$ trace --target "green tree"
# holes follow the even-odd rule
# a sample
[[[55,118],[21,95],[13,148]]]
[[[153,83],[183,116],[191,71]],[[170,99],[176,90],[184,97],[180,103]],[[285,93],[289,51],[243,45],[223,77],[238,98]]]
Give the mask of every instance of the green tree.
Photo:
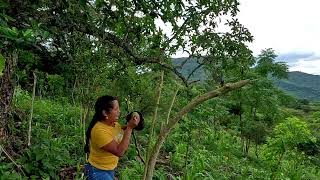
[[[255,68],[257,73],[264,77],[266,77],[270,75],[275,78],[279,78],[279,79],[283,78],[287,78],[288,76],[287,71],[288,73],[288,66],[286,63],[282,62],[275,62],[275,59],[277,56],[273,50],[269,48],[269,49],[262,50],[257,59],[257,65]]]
[[[242,146],[243,154],[247,157],[250,146],[250,142],[255,142],[255,151],[257,156],[258,154],[257,147],[263,142],[269,130],[277,121],[281,117],[279,107],[280,104],[279,99],[279,90],[275,88],[271,79],[269,78],[286,78],[288,71],[287,65],[284,63],[279,63],[275,62],[276,55],[272,49],[261,50],[261,54],[256,58],[257,64],[254,68],[248,69],[244,69],[240,72],[234,72],[234,76],[241,79],[246,78],[257,79],[255,83],[251,86],[237,91],[231,94],[229,98],[230,102],[234,102],[232,108],[239,109],[238,113],[234,114],[238,116],[239,122],[236,128],[239,129],[242,140]],[[258,131],[255,129],[261,129]]]
[[[20,51],[34,45],[36,40],[34,31],[32,27],[28,27],[20,28],[18,26],[21,21],[14,16],[14,9],[10,9],[10,3],[5,1],[0,3],[0,45],[1,49],[0,52],[1,60],[1,64],[0,91],[0,97],[1,101],[0,110],[0,140],[2,143],[5,142],[8,134],[8,123],[11,112],[11,104],[14,92],[15,86],[14,77],[17,63],[19,56]]]
[[[270,166],[273,173],[272,178],[274,179],[278,171],[278,170],[282,168],[282,163],[284,159],[294,159],[300,156],[304,156],[299,152],[297,150],[297,148],[300,143],[306,143],[310,141],[315,142],[316,140],[312,135],[308,127],[307,123],[298,119],[298,118],[293,117],[291,118],[287,118],[286,121],[277,125],[274,130],[274,137],[267,138],[267,143],[268,144],[264,145],[262,154],[264,158]],[[296,159],[295,163],[295,167],[299,167],[299,165],[303,163],[303,161]]]

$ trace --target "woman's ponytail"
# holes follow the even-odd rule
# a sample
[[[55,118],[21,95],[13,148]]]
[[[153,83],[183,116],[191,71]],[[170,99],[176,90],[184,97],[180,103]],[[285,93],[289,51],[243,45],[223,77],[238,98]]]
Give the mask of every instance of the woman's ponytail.
[[[99,120],[99,115],[96,113],[95,113],[92,120],[91,121],[86,132],[86,142],[84,147],[84,151],[85,153],[89,153],[90,152],[89,143],[91,135],[91,131],[94,126]]]
[[[98,98],[95,104],[95,113],[90,123],[86,132],[86,142],[84,147],[84,151],[85,153],[89,153],[90,151],[90,141],[92,128],[94,127],[97,122],[105,119],[105,117],[103,113],[103,111],[110,112],[113,108],[113,101],[116,100],[117,100],[117,98],[112,96],[102,96]]]

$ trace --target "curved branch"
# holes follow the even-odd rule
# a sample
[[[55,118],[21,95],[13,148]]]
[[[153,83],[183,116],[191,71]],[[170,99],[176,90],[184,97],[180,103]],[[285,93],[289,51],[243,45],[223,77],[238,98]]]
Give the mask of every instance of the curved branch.
[[[166,69],[170,71],[171,71],[178,76],[178,78],[182,80],[187,88],[190,84],[186,78],[175,68],[171,66],[168,64],[161,62],[161,57],[150,57],[137,55],[133,50],[133,46],[132,48],[129,43],[125,41],[113,34],[105,31],[96,27],[85,24],[80,25],[78,24],[60,24],[53,22],[52,22],[51,26],[56,26],[63,29],[73,29],[79,32],[85,33],[86,34],[91,35],[100,39],[103,41],[106,41],[113,44],[118,47],[122,49],[124,53],[126,53],[132,60],[136,65],[139,65],[148,63],[152,63],[157,64]]]
[[[138,154],[138,156],[144,165],[145,165],[145,161],[141,155],[141,153],[138,145],[137,140],[135,136],[135,133],[133,132],[132,131],[135,146]]]
[[[153,148],[152,153],[146,165],[148,166],[148,173],[145,179],[150,180],[152,179],[154,167],[155,167],[157,157],[159,153],[161,147],[169,133],[174,127],[177,123],[185,114],[189,112],[200,104],[208,100],[222,95],[233,90],[238,89],[254,81],[255,80],[241,80],[241,81],[234,83],[228,83],[226,84],[222,87],[212,91],[208,92],[193,99],[189,104],[184,107],[177,113],[175,117],[169,120],[169,122],[166,127],[162,128],[159,135],[156,143],[154,147]]]
[[[228,83],[226,84],[222,87],[212,91],[206,93],[195,98],[187,105],[183,108],[181,109],[179,113],[177,113],[176,117],[175,117],[169,121],[168,126],[164,129],[163,133],[168,133],[174,126],[185,114],[189,112],[197,106],[205,101],[222,95],[233,90],[238,89],[254,81],[255,80],[241,80],[241,81],[234,83]]]
[[[139,56],[134,53],[133,53],[132,49],[129,45],[125,43],[120,39],[114,35],[110,33],[106,32],[97,31],[98,34],[95,34],[90,28],[84,27],[81,28],[77,26],[75,27],[78,31],[92,35],[97,35],[103,39],[101,40],[106,40],[114,44],[124,50],[125,53],[132,57],[135,64],[139,65],[147,63],[153,63],[158,64],[164,68],[171,71],[179,77],[188,88],[189,84],[187,80],[178,70],[171,66],[160,61],[161,58],[159,57],[143,57]]]
[[[191,73],[188,75],[187,80],[191,79],[190,78],[195,72],[196,71],[201,67],[205,64],[204,63],[200,63],[197,67],[193,69]]]

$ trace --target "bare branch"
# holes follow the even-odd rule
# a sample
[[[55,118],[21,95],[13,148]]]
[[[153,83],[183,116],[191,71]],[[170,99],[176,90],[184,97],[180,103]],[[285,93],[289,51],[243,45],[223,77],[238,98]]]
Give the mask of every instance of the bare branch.
[[[184,60],[183,61],[180,65],[175,67],[176,68],[182,69],[183,67],[187,62],[189,60],[193,57],[191,56],[188,57]]]
[[[156,97],[157,99],[155,108],[153,114],[151,127],[149,132],[148,145],[146,153],[146,159],[148,162],[151,154],[152,148],[152,142],[153,138],[154,130],[156,123],[158,111],[159,106],[160,102],[161,92],[163,87],[164,75],[164,71],[162,70],[159,84],[158,88],[156,92]],[[144,173],[144,177],[146,177],[148,170],[148,166],[145,166]]]
[[[188,75],[187,80],[191,79],[190,78],[195,72],[196,71],[201,67],[205,64],[204,63],[200,63],[199,65],[198,63],[198,66],[192,70],[192,72]]]
[[[0,146],[0,151],[1,149],[0,154],[2,152],[6,153],[5,154],[17,168],[21,171],[24,176],[26,176],[26,175],[21,167],[21,165],[18,165],[15,160],[11,157],[9,153],[7,152],[6,151],[2,146],[1,144]]]
[[[189,85],[189,84],[187,80],[177,69],[173,67],[168,65],[169,64],[161,63],[157,63],[164,68],[169,70],[176,74],[183,82],[187,88]]]
[[[136,137],[135,138],[135,134],[133,131],[132,135],[133,134],[134,143],[138,154],[138,156],[144,165],[145,165],[145,161],[141,155],[140,149],[139,149]]]

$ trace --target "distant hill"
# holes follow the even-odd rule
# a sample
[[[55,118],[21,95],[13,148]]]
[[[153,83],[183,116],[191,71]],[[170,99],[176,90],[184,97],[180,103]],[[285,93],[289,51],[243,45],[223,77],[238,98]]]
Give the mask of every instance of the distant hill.
[[[295,71],[293,72],[289,72],[288,77],[288,79],[284,80],[275,81],[275,85],[276,85],[290,94],[303,99],[307,99],[311,101],[320,101],[320,76],[318,75],[314,75],[301,72],[297,72]]]
[[[185,63],[186,58],[182,57],[182,58],[172,58],[174,66],[181,66],[183,63],[183,67],[181,69],[177,69],[182,73],[182,75],[186,77],[190,74],[192,70],[198,66],[196,59],[192,58],[188,60]],[[190,79],[193,80],[205,80],[206,78],[206,76],[203,68],[199,68],[198,70],[194,72]]]
[[[292,95],[299,98],[303,99],[307,99],[311,101],[320,101],[320,76],[318,75],[314,75],[301,72],[295,72],[289,72],[288,77],[288,79],[284,80],[274,80],[275,85]],[[195,59],[190,59],[184,64],[183,68],[179,70],[184,76],[187,76],[198,64]],[[192,79],[201,80],[205,80],[206,78],[204,70],[200,67],[194,74],[191,78]],[[182,64],[186,58],[175,58],[173,60],[173,65],[178,66]]]

